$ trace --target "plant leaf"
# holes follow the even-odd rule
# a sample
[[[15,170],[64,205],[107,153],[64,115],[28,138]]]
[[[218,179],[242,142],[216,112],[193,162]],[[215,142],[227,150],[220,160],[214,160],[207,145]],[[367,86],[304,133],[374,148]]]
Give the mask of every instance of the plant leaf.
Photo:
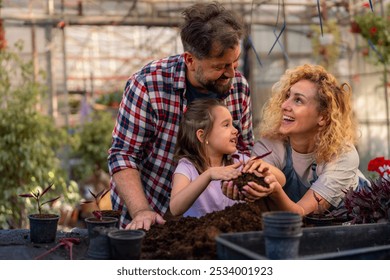
[[[45,204],[53,202],[59,199],[61,197],[59,196],[57,197],[52,199],[45,202],[41,204],[41,206]]]
[[[30,193],[27,194],[22,194],[18,195],[21,197],[25,197],[29,198],[36,197]]]
[[[95,217],[99,220],[102,220],[102,212],[97,210],[96,210],[92,212]]]
[[[255,160],[263,158],[267,156],[273,152],[271,151],[267,152],[267,153],[257,156],[251,160]]]
[[[97,198],[98,196],[99,195],[94,193],[88,188],[89,193],[95,198],[96,201]]]
[[[110,190],[110,188],[106,189],[105,190],[102,194],[101,197],[102,199]]]
[[[55,183],[52,183],[48,185],[49,186],[45,188],[40,196],[42,197],[43,195],[51,189],[54,184]]]

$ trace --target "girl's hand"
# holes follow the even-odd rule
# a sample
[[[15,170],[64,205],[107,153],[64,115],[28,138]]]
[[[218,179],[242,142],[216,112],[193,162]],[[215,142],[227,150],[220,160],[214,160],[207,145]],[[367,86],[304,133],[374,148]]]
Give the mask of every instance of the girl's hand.
[[[238,169],[241,165],[243,163],[238,162],[228,166],[214,167],[209,168],[207,171],[209,171],[211,180],[218,180],[229,181],[235,179],[239,176],[241,175],[241,171]]]
[[[235,185],[234,186],[232,181],[223,181],[221,187],[223,194],[229,198],[233,200],[244,200],[245,198],[245,197],[242,193],[238,191],[238,189]]]

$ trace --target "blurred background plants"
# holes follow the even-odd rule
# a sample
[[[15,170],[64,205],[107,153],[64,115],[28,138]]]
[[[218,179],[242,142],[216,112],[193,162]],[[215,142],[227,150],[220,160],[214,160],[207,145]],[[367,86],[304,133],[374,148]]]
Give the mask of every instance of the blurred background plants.
[[[388,16],[379,15],[369,9],[368,9],[362,14],[355,16],[355,20],[359,28],[356,32],[361,34],[366,41],[366,46],[362,49],[365,51],[369,50],[367,54],[372,61],[376,64],[380,63],[384,64],[388,64],[390,60],[390,3],[386,8],[386,15]]]
[[[53,182],[53,196],[63,195],[62,203],[73,205],[80,199],[76,181],[70,181],[61,165],[61,160],[58,156],[61,149],[66,145],[68,138],[66,131],[55,126],[53,119],[40,113],[38,109],[39,100],[46,91],[45,86],[34,78],[32,63],[23,61],[20,54],[23,48],[22,44],[18,42],[15,46],[16,52],[9,51],[7,48],[0,50],[0,133],[1,137],[0,146],[0,228],[21,228],[26,227],[26,213],[32,211],[33,206],[31,202],[18,198],[18,194],[27,192],[32,189],[41,188]],[[41,77],[45,74],[41,72]]]

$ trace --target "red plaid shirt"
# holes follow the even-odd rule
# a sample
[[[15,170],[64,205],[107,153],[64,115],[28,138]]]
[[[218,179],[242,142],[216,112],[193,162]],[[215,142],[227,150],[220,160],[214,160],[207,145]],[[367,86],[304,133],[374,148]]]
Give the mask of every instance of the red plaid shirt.
[[[112,146],[109,150],[108,164],[111,175],[126,168],[133,168],[139,170],[145,194],[150,205],[157,213],[164,214],[169,206],[172,176],[176,165],[173,159],[175,145],[181,117],[187,106],[187,101],[185,96],[186,86],[186,69],[183,56],[176,55],[149,63],[138,72],[132,75],[127,82],[113,132]],[[221,96],[233,116],[234,124],[239,133],[238,149],[249,155],[253,144],[252,118],[250,92],[247,81],[240,73],[236,72],[232,88],[226,95]],[[113,209],[122,210],[121,225],[126,226],[131,219],[124,203],[118,195],[114,182],[111,179]]]

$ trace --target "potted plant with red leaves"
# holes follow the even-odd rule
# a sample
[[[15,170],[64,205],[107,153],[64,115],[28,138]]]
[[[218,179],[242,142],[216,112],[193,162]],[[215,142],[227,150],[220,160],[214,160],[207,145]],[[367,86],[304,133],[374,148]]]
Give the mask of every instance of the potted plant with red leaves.
[[[98,210],[93,210],[92,213],[93,216],[92,219],[95,218],[100,221],[102,221],[104,217],[105,218],[112,217],[117,218],[119,221],[120,215],[120,211],[110,209],[106,209],[104,210],[100,209],[100,202],[103,198],[103,197],[109,193],[110,189],[105,189],[96,194],[94,193],[89,189],[88,190],[91,195],[93,199],[83,201],[82,204],[85,204],[94,203]]]
[[[345,191],[345,195],[344,200],[346,212],[351,224],[380,223],[390,221],[390,181],[383,177],[371,182],[371,190],[362,189],[357,191],[351,188]]]
[[[44,202],[42,202],[42,197],[49,192],[47,191],[52,190],[53,184],[49,184],[42,192],[40,190],[32,191],[29,193],[18,195],[21,197],[34,199],[36,202],[38,213],[28,215],[30,226],[30,238],[31,242],[38,243],[50,243],[55,241],[57,230],[58,221],[60,216],[57,214],[47,213],[43,213],[42,208],[43,205],[51,203],[59,199],[60,195]]]
[[[317,196],[315,192],[313,192],[313,195],[317,203],[317,210],[305,216],[304,219],[306,225],[322,226],[326,226],[330,225],[334,222],[335,218],[329,210],[323,208],[323,206],[319,203],[323,200]]]
[[[98,210],[92,212],[93,216],[85,218],[84,220],[88,231],[89,243],[87,254],[87,257],[93,259],[110,259],[110,253],[109,240],[107,235],[109,232],[118,228],[120,212],[112,210],[100,210],[100,202],[103,197],[111,190],[105,189],[96,194],[89,189],[88,189],[93,198],[92,200],[82,201],[83,204],[91,203],[95,203]]]

